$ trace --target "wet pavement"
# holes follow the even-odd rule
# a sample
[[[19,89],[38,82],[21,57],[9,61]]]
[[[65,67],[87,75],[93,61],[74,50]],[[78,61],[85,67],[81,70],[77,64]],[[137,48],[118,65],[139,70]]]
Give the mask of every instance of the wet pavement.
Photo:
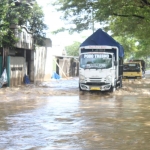
[[[123,88],[118,90],[114,93],[103,92],[78,92],[78,78],[72,78],[60,80],[53,80],[49,83],[44,83],[37,86],[32,85],[13,88],[4,88],[0,89],[0,150],[22,150],[26,149],[33,150],[128,150],[149,150],[150,144],[149,142],[150,138],[150,121],[149,117],[150,109],[150,79],[148,74],[145,79],[133,81],[133,80],[124,81]]]

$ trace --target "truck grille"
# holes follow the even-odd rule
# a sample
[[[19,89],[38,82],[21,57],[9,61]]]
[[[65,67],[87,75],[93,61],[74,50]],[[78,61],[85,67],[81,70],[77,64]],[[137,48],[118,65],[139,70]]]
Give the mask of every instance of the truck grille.
[[[102,85],[106,85],[108,83],[102,82],[87,82],[86,85],[97,85],[101,86]]]
[[[101,80],[103,78],[88,78],[91,79],[96,79]]]
[[[90,82],[101,82],[101,80],[90,80]]]
[[[90,82],[95,82],[93,83],[97,82],[100,83],[98,82],[102,82],[102,78],[89,78]]]

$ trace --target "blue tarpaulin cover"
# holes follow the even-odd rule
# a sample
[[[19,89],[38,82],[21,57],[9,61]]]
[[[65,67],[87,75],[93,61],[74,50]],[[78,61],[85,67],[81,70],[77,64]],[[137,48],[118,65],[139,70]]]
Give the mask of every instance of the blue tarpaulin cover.
[[[0,78],[0,88],[5,84],[7,84],[7,75],[6,68],[4,68],[4,70]]]
[[[56,73],[54,72],[52,76],[52,79],[60,79],[60,76]]]
[[[122,46],[123,45],[121,45],[116,41],[109,35],[101,29],[99,29],[95,32],[84,41],[80,46],[80,47],[94,45],[98,45],[103,46],[101,45],[110,46],[114,46],[118,47],[119,51],[119,56],[122,57],[124,56],[124,50]]]

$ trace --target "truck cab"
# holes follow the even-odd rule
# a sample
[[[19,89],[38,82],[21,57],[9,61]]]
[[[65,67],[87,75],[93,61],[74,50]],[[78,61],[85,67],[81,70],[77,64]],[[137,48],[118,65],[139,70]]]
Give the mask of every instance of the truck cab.
[[[79,69],[79,89],[89,91],[92,90],[109,91],[114,92],[117,86],[122,87],[122,75],[121,70],[122,70],[120,66],[122,65],[123,68],[123,62],[121,61],[119,61],[118,53],[118,49],[117,47],[105,46],[88,46],[84,47],[81,47],[80,50]],[[119,72],[120,69],[120,74]]]
[[[113,92],[118,87],[122,87],[123,64],[124,50],[122,46],[109,35],[101,29],[99,29],[91,35],[80,45],[79,52],[79,89],[88,91],[92,90],[109,91]]]

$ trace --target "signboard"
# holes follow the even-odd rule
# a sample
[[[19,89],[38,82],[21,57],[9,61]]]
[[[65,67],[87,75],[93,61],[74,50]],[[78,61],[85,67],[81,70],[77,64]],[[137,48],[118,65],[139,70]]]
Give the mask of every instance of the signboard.
[[[109,58],[109,54],[85,54],[84,53],[83,58],[103,58],[108,59]]]

